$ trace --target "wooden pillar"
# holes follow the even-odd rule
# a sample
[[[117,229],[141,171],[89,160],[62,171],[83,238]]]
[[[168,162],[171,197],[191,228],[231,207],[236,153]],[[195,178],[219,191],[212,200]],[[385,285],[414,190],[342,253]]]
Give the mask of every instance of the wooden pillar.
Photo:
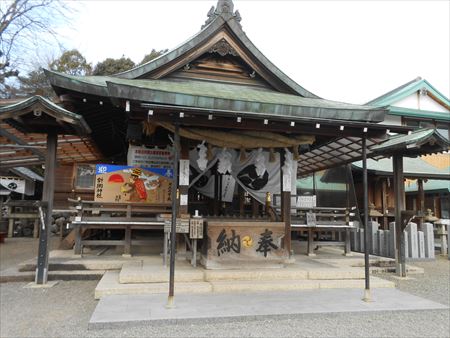
[[[74,246],[74,254],[77,255],[81,255],[82,253],[82,233],[81,224],[80,226],[79,224],[75,226],[74,233],[75,237]],[[76,207],[77,211],[77,217],[80,221],[81,220],[83,215],[83,205],[80,198],[78,200],[79,202]]]
[[[382,178],[382,181],[381,190],[382,188],[381,195],[382,210],[383,216],[383,229],[388,229],[388,218],[386,214],[386,210],[388,209],[387,196],[387,178]]]
[[[365,277],[365,292],[363,300],[367,301],[371,301],[370,284],[369,258],[369,229],[368,224],[369,220],[368,193],[368,184],[367,161],[367,148],[366,139],[365,135],[362,139],[362,150],[363,172],[363,196],[364,218],[364,255]]]
[[[129,225],[128,224],[125,228],[125,236],[124,240],[125,242],[123,254],[124,257],[128,257],[131,256],[131,226]]]
[[[252,205],[252,216],[253,218],[257,218],[259,215],[259,202],[253,197],[251,197]]]
[[[393,172],[394,176],[393,179],[395,199],[395,222],[396,244],[395,249],[396,271],[398,275],[404,277],[406,276],[405,257],[405,249],[403,240],[404,238],[402,226],[401,213],[405,208],[405,195],[404,184],[403,161],[403,157],[400,155],[393,155]]]
[[[37,218],[34,220],[33,231],[33,238],[38,238],[39,236],[39,218]]]
[[[9,216],[8,223],[8,238],[12,238],[14,233],[14,218],[11,217],[11,216],[13,213],[13,207],[9,206],[8,209],[8,218]]]
[[[182,217],[188,213],[188,201],[189,179],[189,144],[187,140],[182,140],[180,144],[179,176],[178,187],[179,191],[178,212],[177,211],[178,217]],[[186,257],[187,250],[186,247],[186,242],[187,238],[182,234],[177,234],[176,239],[176,252],[179,257]]]
[[[188,214],[188,202],[189,176],[189,145],[186,139],[185,142],[181,142],[180,161],[180,175],[179,185],[180,199],[179,214]],[[181,195],[186,197],[185,201],[182,200]]]
[[[39,242],[39,246],[36,276],[35,280],[37,284],[44,284],[47,282],[48,272],[48,247],[49,229],[51,224],[51,220],[53,208],[53,203],[55,179],[56,156],[57,150],[57,134],[54,132],[50,132],[47,136],[47,150],[45,166],[45,171],[43,193],[43,201],[46,202],[46,213],[45,222],[41,228]]]
[[[169,290],[167,307],[173,307],[174,289],[175,260],[175,251],[176,233],[177,199],[177,192],[179,155],[180,149],[179,127],[178,124],[175,124],[174,139],[174,149],[173,172],[172,189],[171,193],[172,203],[171,231],[170,235],[171,239],[170,260],[169,283]]]
[[[74,252],[75,255],[81,255],[82,253],[82,238],[81,227],[80,225],[76,225],[74,230],[75,232]]]
[[[440,206],[440,199],[438,194],[434,194],[433,197],[433,212],[434,216],[439,218],[441,217]]]
[[[418,185],[418,191],[417,208],[421,216],[424,216],[425,212],[425,197],[423,183],[423,179],[418,179],[417,183]],[[423,218],[421,217],[419,217],[419,223],[418,221],[419,228],[420,228],[423,222]]]
[[[241,218],[245,216],[245,190],[240,186],[242,185],[238,185],[239,203],[239,214]]]
[[[220,176],[218,172],[217,171],[217,165],[215,166],[214,179],[214,191],[213,210],[214,216],[218,216],[219,215],[220,203],[219,198],[220,200],[219,189],[219,180]]]
[[[281,212],[282,220],[285,224],[285,228],[284,247],[288,254],[290,258],[291,255],[291,182],[292,176],[288,173],[283,173],[283,167],[285,163],[285,155],[284,150],[280,150],[280,179],[281,201]]]

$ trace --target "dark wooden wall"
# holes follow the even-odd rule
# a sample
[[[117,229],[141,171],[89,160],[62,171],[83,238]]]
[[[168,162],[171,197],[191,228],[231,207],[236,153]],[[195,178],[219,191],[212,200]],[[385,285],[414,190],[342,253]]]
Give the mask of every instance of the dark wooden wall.
[[[75,189],[75,168],[76,164],[59,164],[56,169],[55,185],[54,202],[54,209],[67,209],[69,205],[67,198],[77,198],[79,195],[82,199],[89,200],[94,200],[94,190],[79,190]]]
[[[376,210],[383,212],[382,208],[383,190],[383,181],[385,182],[386,192],[385,194],[386,206],[389,212],[389,217],[394,216],[395,200],[395,196],[392,178],[380,177],[369,175],[368,191],[369,203],[375,205]],[[441,212],[441,195],[436,193],[430,194],[425,193],[425,209],[431,209],[435,216],[439,218],[442,217]],[[408,193],[406,196],[406,210],[417,210],[418,205],[418,193]],[[363,189],[362,182],[355,180],[355,192],[359,207],[362,208],[363,194]],[[390,217],[388,221],[394,221]]]

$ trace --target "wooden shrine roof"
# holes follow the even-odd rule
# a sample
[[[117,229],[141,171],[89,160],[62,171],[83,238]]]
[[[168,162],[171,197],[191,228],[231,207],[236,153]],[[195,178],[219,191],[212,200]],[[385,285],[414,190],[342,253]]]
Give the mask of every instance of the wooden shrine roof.
[[[46,134],[24,133],[4,122],[0,122],[0,168],[4,169],[9,168],[42,164],[45,162],[46,146]],[[103,158],[89,137],[83,137],[71,135],[58,135],[57,162],[64,163],[90,162],[99,160]],[[18,148],[18,145],[26,147]],[[27,146],[33,146],[29,148]]]
[[[46,133],[49,131],[55,132],[60,134],[85,135],[92,131],[82,116],[69,111],[42,96],[36,95],[12,104],[0,107],[0,121],[4,121],[25,132],[42,133]]]
[[[373,137],[367,137],[366,141],[367,149],[367,157],[378,160],[398,154],[404,157],[414,157],[447,151],[449,150],[450,142],[439,134],[435,129],[421,129],[410,132],[408,135],[395,135],[385,139]],[[327,143],[313,147],[300,153],[299,160],[298,173],[300,177],[318,171],[358,161],[362,159],[362,137],[348,137],[343,137],[337,138]]]
[[[258,90],[247,86],[189,80],[184,81],[160,80],[144,80],[124,79],[102,76],[73,76],[50,71],[46,71],[46,75],[55,86],[60,86],[84,93],[114,98],[127,99],[158,104],[184,106],[192,108],[228,111],[232,114],[238,113],[243,116],[288,118],[293,119],[318,118],[334,120],[342,120],[366,122],[383,122],[387,109],[380,107],[375,107],[351,104],[316,98],[306,98],[301,96],[265,90]]]
[[[209,11],[207,21],[200,31],[190,39],[174,49],[147,63],[130,70],[109,76],[72,76],[46,70],[46,75],[58,95],[70,96],[77,109],[82,105],[78,100],[111,101],[115,107],[124,107],[124,100],[135,100],[141,103],[215,110],[226,112],[234,118],[236,113],[262,119],[271,118],[310,119],[324,119],[357,122],[382,122],[387,111],[386,107],[350,104],[323,99],[306,90],[291,79],[266,58],[252,43],[242,29],[240,13],[235,11],[232,0],[219,0],[216,7]]]

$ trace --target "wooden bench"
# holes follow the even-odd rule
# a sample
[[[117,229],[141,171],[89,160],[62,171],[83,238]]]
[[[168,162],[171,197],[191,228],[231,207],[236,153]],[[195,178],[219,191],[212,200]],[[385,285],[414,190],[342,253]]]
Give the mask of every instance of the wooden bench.
[[[170,206],[165,204],[163,205],[145,205],[141,203],[110,203],[91,201],[69,199],[69,202],[75,204],[71,207],[78,212],[69,225],[75,230],[75,237],[74,254],[82,254],[83,246],[124,246],[124,255],[131,255],[131,246],[148,245],[152,242],[146,240],[142,240],[132,239],[132,230],[158,230],[162,231],[164,228],[164,220],[157,217],[156,215],[170,213]],[[124,230],[124,238],[120,240],[100,239],[83,239],[83,234],[85,230],[95,230],[93,229]]]
[[[313,208],[296,207],[296,215],[292,217],[291,223],[291,231],[296,232],[307,232],[308,236],[307,255],[311,256],[314,255],[314,246],[343,246],[345,254],[350,254],[351,250],[350,235],[351,231],[356,229],[350,221],[351,211],[347,208],[323,207],[311,207]],[[331,238],[330,240],[322,241],[319,239],[320,233],[329,232],[334,233],[334,235],[344,233],[344,240],[335,239]],[[318,237],[316,241],[314,238],[314,233]]]

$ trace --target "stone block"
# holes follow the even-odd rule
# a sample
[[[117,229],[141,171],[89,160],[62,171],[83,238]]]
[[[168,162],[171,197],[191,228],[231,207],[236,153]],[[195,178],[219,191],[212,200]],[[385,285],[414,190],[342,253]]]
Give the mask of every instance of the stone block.
[[[370,245],[369,252],[376,255],[378,254],[378,249],[377,232],[380,225],[378,222],[373,221],[369,221],[368,224],[369,234],[369,241]]]
[[[429,223],[423,223],[421,226],[421,230],[424,234],[425,253],[425,257],[434,259],[435,257],[435,248],[433,228],[433,224]]]
[[[356,231],[351,231],[350,235],[351,237],[351,250],[357,252],[359,251],[359,229],[354,230]]]
[[[402,244],[404,245],[405,258],[409,258],[410,257],[409,252],[409,242],[407,238],[407,233],[408,232],[404,231],[403,232]]]
[[[389,233],[390,231],[389,240],[389,250],[390,256],[394,258],[395,256],[396,241],[395,222],[390,222],[389,225]]]
[[[417,258],[419,257],[418,252],[419,251],[418,244],[417,225],[418,224],[411,222],[407,225],[406,229],[407,233],[408,251],[410,259],[411,258]]]
[[[418,254],[419,258],[425,258],[425,247],[424,238],[424,234],[422,231],[418,231]]]
[[[360,252],[364,252],[365,245],[364,236],[364,229],[359,229],[358,236],[359,234],[359,250]]]
[[[378,230],[377,233],[377,241],[378,255],[380,256],[384,256],[386,255],[385,250],[386,252],[384,245],[384,231],[382,230]]]
[[[391,256],[389,251],[390,247],[390,240],[389,235],[390,237],[390,231],[388,230],[384,230],[384,248],[385,252],[384,256],[386,257],[390,257]]]

